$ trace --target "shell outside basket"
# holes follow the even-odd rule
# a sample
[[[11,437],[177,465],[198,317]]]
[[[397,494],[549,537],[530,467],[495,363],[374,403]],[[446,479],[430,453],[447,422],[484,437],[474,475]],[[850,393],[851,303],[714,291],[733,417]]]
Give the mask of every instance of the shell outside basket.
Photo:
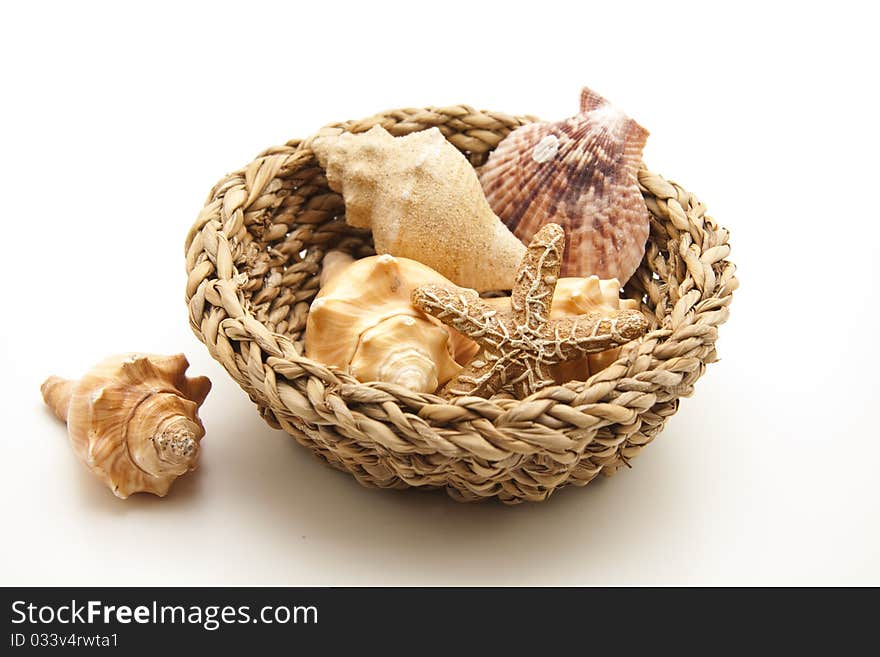
[[[323,255],[330,248],[344,248],[359,258],[373,252],[369,233],[346,225],[342,198],[331,190],[305,139],[269,149],[215,186],[186,240],[187,298],[191,328],[209,351],[250,396],[269,425],[283,429],[334,467],[350,472],[364,485],[392,488],[420,487],[443,488],[458,501],[474,501],[495,497],[506,503],[545,500],[556,488],[569,484],[584,486],[601,473],[611,475],[654,439],[716,355],[715,342],[737,285],[734,265],[729,260],[728,232],[706,215],[704,206],[689,192],[642,167],[637,177],[653,220],[645,258],[624,292],[639,302],[651,325],[647,336],[624,349],[619,360],[586,381],[545,389],[522,402],[508,397],[446,399],[380,383],[362,384],[350,376],[303,356],[303,334],[310,302],[317,291]],[[393,110],[361,120],[328,125],[320,132],[365,131],[377,123],[396,136],[436,126],[477,167],[512,129],[536,119],[455,107]]]

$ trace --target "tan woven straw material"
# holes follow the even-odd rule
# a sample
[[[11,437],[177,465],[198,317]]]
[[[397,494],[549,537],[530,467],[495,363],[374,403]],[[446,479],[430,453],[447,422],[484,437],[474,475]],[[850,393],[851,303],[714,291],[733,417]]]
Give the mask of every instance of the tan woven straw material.
[[[563,484],[585,485],[600,473],[611,475],[657,435],[716,355],[717,327],[726,320],[736,281],[726,230],[714,222],[694,195],[642,167],[638,181],[653,219],[643,264],[626,286],[626,296],[639,300],[649,322],[649,334],[622,351],[620,359],[588,380],[545,389],[520,402],[507,396],[447,399],[381,383],[366,383],[303,356],[303,337],[309,305],[317,290],[323,255],[330,248],[342,248],[359,257],[373,253],[370,234],[345,224],[343,199],[331,190],[306,141],[294,140],[269,150],[216,185],[186,239],[187,299],[191,329],[257,405],[269,425],[283,429],[335,467],[351,472],[363,484],[382,487],[443,487],[455,500],[472,501],[495,497],[506,503],[543,500]],[[536,119],[455,106],[388,111],[363,120],[333,124],[322,130],[362,132],[379,123],[395,136],[436,126],[477,167],[511,130]]]

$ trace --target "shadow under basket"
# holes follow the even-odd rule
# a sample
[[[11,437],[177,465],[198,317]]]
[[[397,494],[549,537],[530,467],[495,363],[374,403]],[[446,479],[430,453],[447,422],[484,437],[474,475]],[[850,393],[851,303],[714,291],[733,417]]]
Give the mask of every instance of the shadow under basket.
[[[317,291],[323,256],[330,249],[344,249],[359,258],[374,253],[370,233],[346,225],[342,198],[328,187],[325,175],[312,153],[309,138],[270,149],[216,185],[186,239],[187,299],[191,328],[213,356],[251,397],[270,426],[283,429],[334,467],[350,472],[365,486],[444,488],[455,500],[474,501],[495,497],[506,503],[544,500],[556,489],[567,484],[584,486],[600,473],[611,475],[654,439],[716,355],[717,327],[725,321],[737,282],[729,256],[728,232],[706,215],[704,206],[689,192],[642,167],[637,179],[652,217],[645,258],[625,289],[625,296],[638,300],[650,324],[647,335],[623,349],[619,360],[587,380],[544,389],[523,401],[500,395],[487,399],[468,397],[451,400],[382,383],[361,383],[349,375],[304,356],[303,337],[310,303]],[[362,132],[379,123],[395,136],[435,127],[477,167],[509,132],[536,119],[455,106],[390,111],[359,121],[332,124],[321,130]]]

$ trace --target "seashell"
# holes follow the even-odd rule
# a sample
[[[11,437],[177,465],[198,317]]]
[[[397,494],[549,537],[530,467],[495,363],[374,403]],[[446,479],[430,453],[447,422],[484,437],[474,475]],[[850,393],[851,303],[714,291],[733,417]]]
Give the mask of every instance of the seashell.
[[[315,138],[311,146],[320,163],[326,170],[329,186],[344,196],[347,222],[353,226],[371,229],[377,253],[412,259],[429,266],[458,285],[479,290],[510,289],[519,263],[525,253],[525,246],[506,229],[487,203],[474,170],[465,157],[434,128],[394,138],[378,124],[366,133],[332,135]]]
[[[326,253],[322,260],[322,267],[320,277],[320,283],[321,287],[325,286],[330,279],[340,272],[344,270],[355,261],[355,258],[348,253],[336,250],[331,250]]]
[[[457,359],[466,362],[477,352],[477,345],[411,305],[410,294],[415,287],[431,283],[450,284],[448,280],[429,267],[417,261],[385,254],[356,260],[329,274],[310,308],[305,333],[305,349],[308,357],[339,368],[362,381],[380,381],[397,384],[418,392],[433,392],[462,369]],[[334,255],[329,266],[334,269],[343,260]]]
[[[639,310],[639,303],[633,299],[620,299],[620,283],[615,279],[601,280],[596,275],[584,278],[571,277],[559,278],[553,296],[550,314],[551,319],[582,315],[598,312],[603,315],[609,315],[620,310]],[[619,358],[621,346],[600,352],[588,354],[586,358],[560,363],[549,368],[557,384],[574,380],[583,381],[606,367]],[[483,300],[499,312],[510,312],[510,296]]]
[[[164,497],[176,478],[195,468],[199,453],[199,441],[206,433],[197,412],[212,387],[207,377],[188,377],[184,374],[189,365],[185,355],[123,354],[104,359],[77,382],[52,376],[41,385],[42,396],[56,416],[67,423],[69,439],[77,457],[119,497],[123,499],[136,492],[147,492]]]
[[[555,123],[537,122],[518,128],[503,139],[479,171],[479,179],[491,208],[520,240],[527,244],[543,225],[553,222],[564,226],[567,240],[561,276],[574,277],[596,275],[603,279],[617,278],[623,285],[632,275],[642,260],[649,231],[649,214],[637,182],[637,173],[648,132],[597,94],[586,88],[582,90],[580,115]]]

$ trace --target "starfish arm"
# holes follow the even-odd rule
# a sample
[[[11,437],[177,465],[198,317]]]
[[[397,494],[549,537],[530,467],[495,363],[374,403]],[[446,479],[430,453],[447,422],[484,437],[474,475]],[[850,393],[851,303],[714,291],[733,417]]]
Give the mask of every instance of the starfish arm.
[[[439,285],[425,285],[414,289],[411,296],[413,306],[449,325],[484,347],[496,350],[510,339],[510,333],[508,328],[499,316],[497,311],[481,301],[474,290],[462,288],[451,288]]]
[[[509,358],[491,351],[481,350],[462,370],[458,375],[448,382],[441,393],[448,396],[474,395],[488,398],[504,386],[507,378],[511,375]]]
[[[590,353],[595,353],[619,346],[643,335],[647,328],[647,321],[640,311],[633,310],[623,310],[606,316],[596,313],[552,320],[548,325],[542,345],[546,357],[545,362],[557,363],[576,359]]]
[[[527,252],[517,272],[511,298],[511,303],[514,320],[529,331],[539,333],[548,320],[554,291],[562,263],[565,242],[563,228],[557,224],[546,224],[535,236],[530,243]]]
[[[514,393],[518,399],[524,399],[535,392],[550,386],[556,385],[556,382],[547,369],[546,364],[542,362],[539,358],[529,357],[523,359],[522,364],[521,372],[512,382]]]

